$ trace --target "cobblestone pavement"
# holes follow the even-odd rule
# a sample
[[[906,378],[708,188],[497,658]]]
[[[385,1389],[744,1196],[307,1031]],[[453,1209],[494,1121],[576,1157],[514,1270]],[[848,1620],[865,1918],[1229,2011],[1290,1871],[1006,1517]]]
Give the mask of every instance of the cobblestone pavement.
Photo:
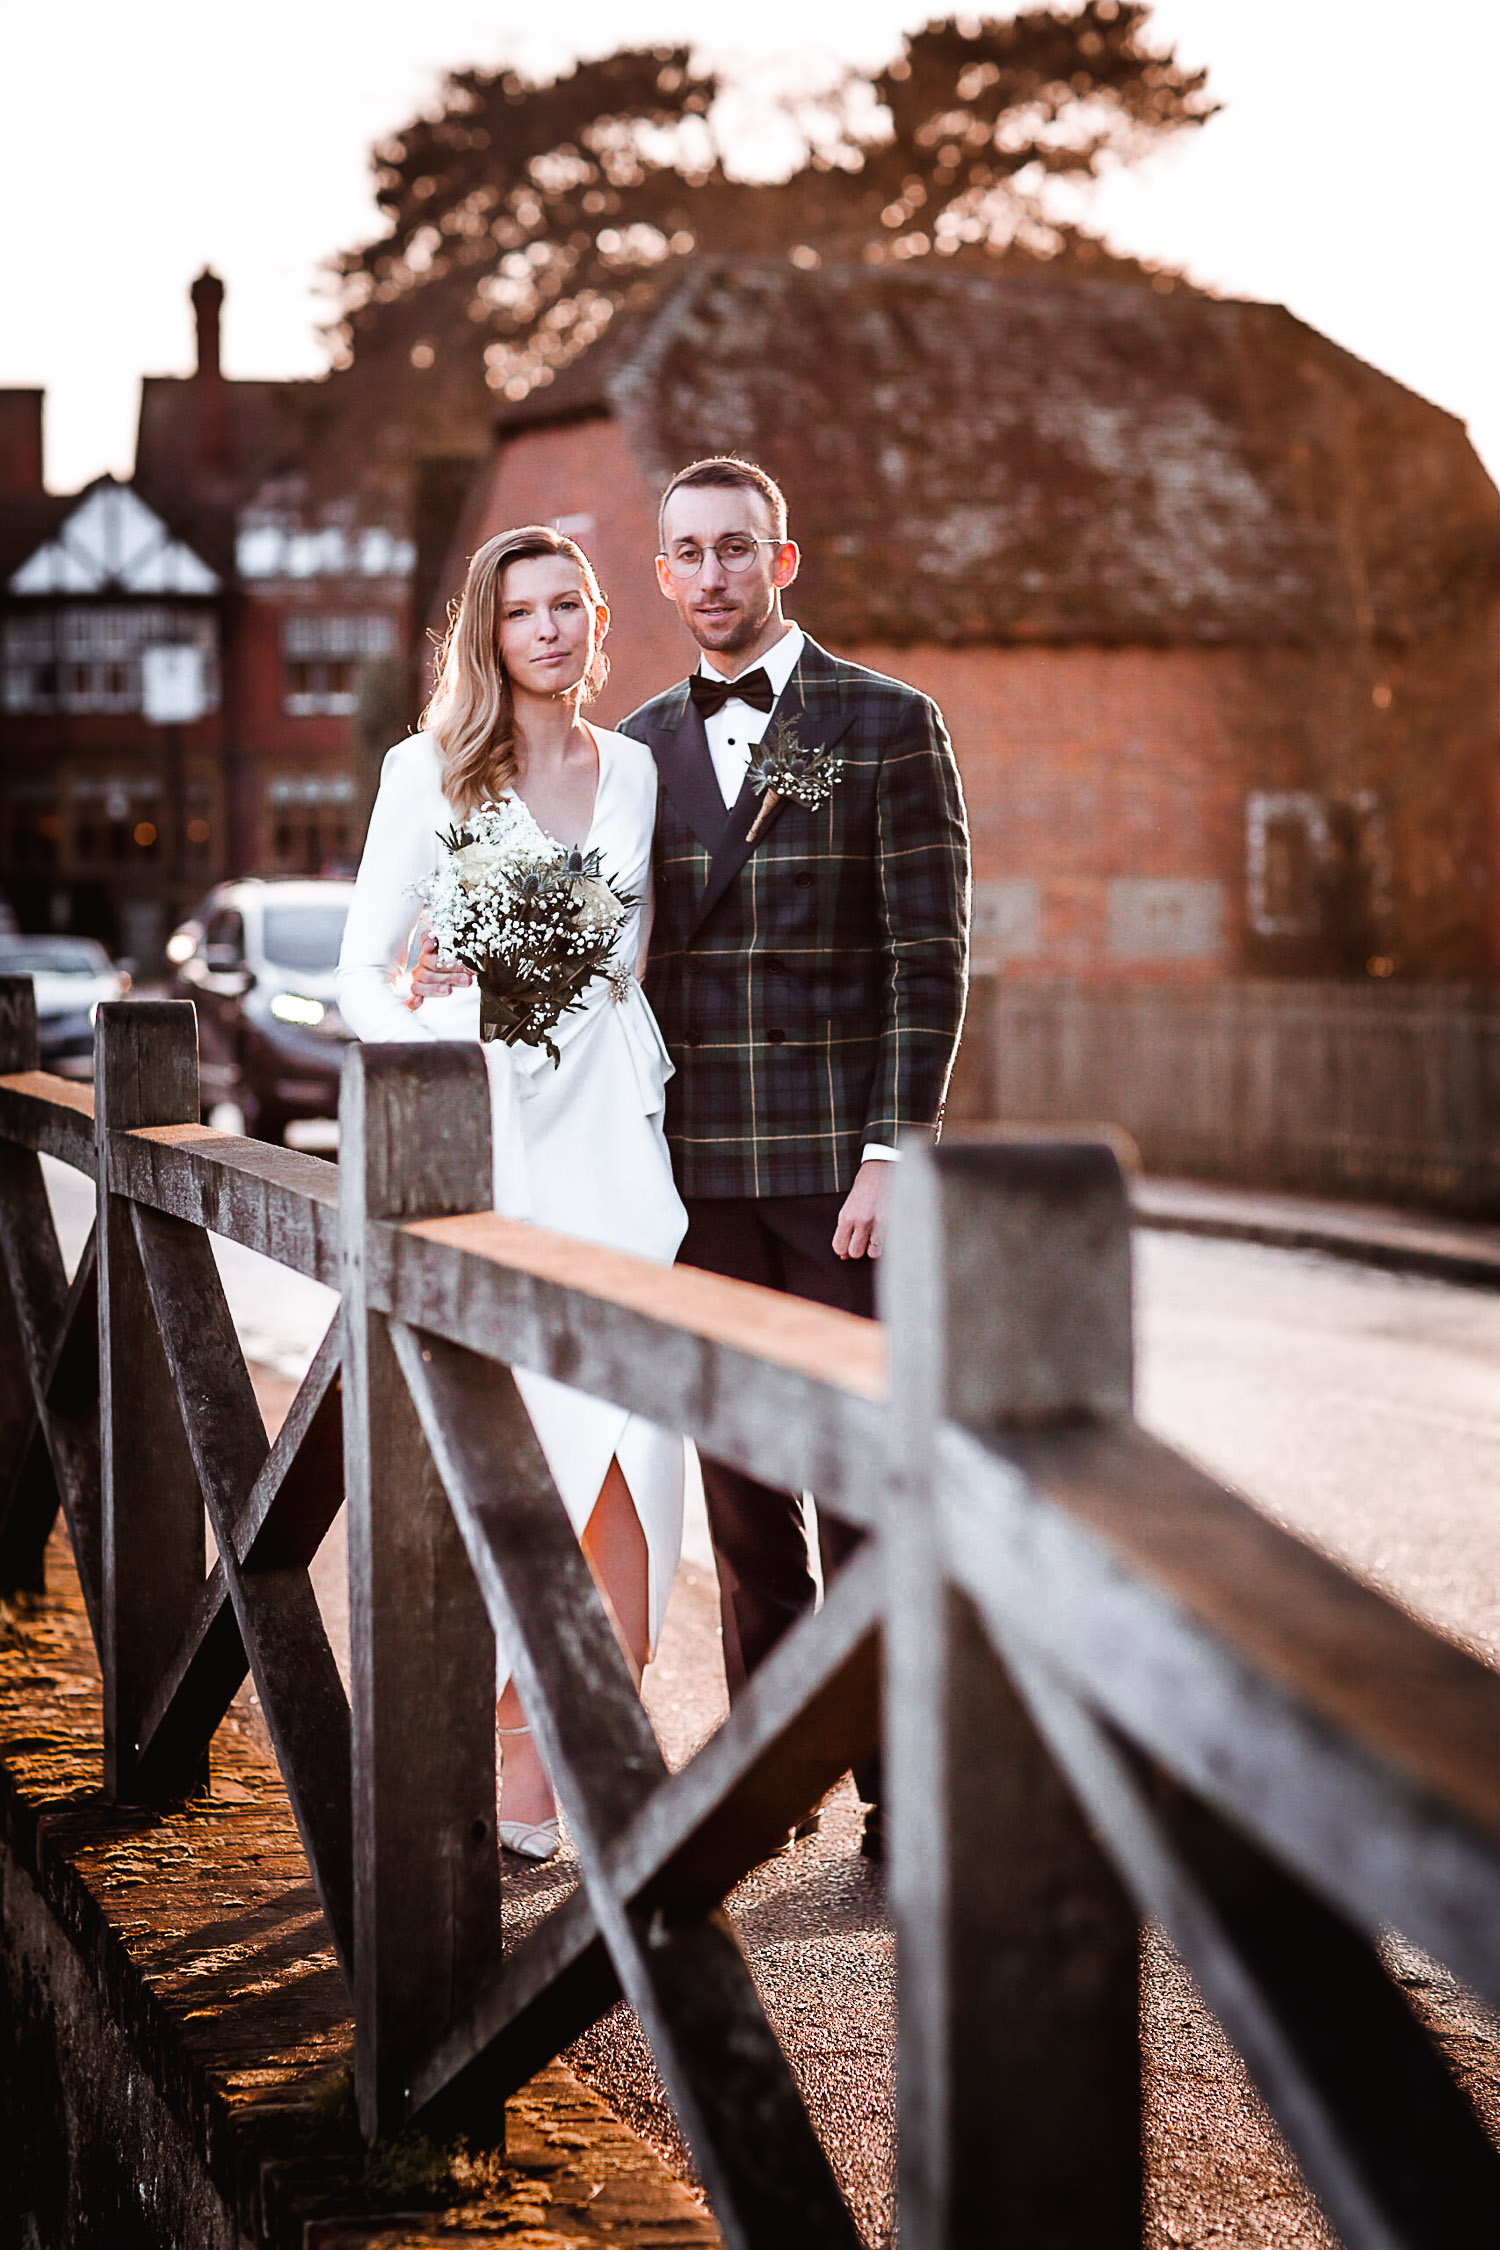
[[[1141,1418],[1266,1509],[1424,1617],[1495,1661],[1500,1646],[1500,1307],[1492,1295],[1247,1243],[1153,1234],[1137,1238]],[[730,1902],[760,1988],[870,2243],[890,2240],[895,1962],[879,1876],[855,1856],[856,1810],[847,1784],[831,1803],[821,1834],[747,1880]],[[1237,2250],[1318,2250],[1334,2242],[1217,2026],[1169,1949],[1153,1939],[1144,1969],[1150,2246],[1235,2244]],[[715,1725],[724,1707],[715,1604],[698,1528],[676,1590],[646,1699],[669,1761],[678,1764]],[[570,2062],[677,2169],[690,2170],[644,2040],[622,2007],[574,2048]],[[1392,1961],[1416,2007],[1442,2028],[1493,2130],[1500,2139],[1500,2028],[1428,1961],[1396,1949]],[[244,1335],[283,1341],[262,1392],[273,1414],[327,1315],[322,1303],[299,1297],[277,1327],[277,1277],[254,1274],[228,1254],[224,1274]],[[508,1909],[520,1924],[547,1910],[574,1880],[566,1859],[511,1883]],[[347,1646],[341,1524],[320,1556],[317,1580],[335,1642]]]

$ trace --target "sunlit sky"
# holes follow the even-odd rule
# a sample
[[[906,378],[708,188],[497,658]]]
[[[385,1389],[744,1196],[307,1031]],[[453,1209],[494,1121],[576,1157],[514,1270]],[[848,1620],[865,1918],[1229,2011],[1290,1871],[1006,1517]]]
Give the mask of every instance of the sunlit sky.
[[[623,44],[682,39],[752,88],[735,113],[754,143],[754,86],[835,58],[874,64],[893,52],[900,32],[947,10],[892,0],[763,0],[737,14],[661,0],[573,0],[566,10],[460,0],[264,0],[237,10],[201,0],[50,0],[6,10],[0,41],[6,120],[0,144],[5,278],[0,337],[0,384],[46,386],[48,483],[66,492],[106,469],[129,474],[140,375],[189,371],[193,355],[187,283],[206,261],[226,278],[225,371],[240,377],[315,374],[325,365],[321,261],[376,231],[368,158],[371,143],[432,101],[446,68],[511,60],[538,72]],[[1463,418],[1493,474],[1500,473],[1500,294],[1493,285],[1494,91],[1500,80],[1500,3],[1485,0],[1158,0],[1153,22],[1186,63],[1206,65],[1225,114],[1097,191],[1086,214],[1117,246],[1171,262],[1223,293],[1279,301],[1338,342]]]

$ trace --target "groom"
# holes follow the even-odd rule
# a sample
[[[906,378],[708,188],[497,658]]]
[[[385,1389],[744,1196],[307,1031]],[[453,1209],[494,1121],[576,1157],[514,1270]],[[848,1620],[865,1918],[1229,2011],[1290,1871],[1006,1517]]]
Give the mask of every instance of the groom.
[[[897,1136],[912,1129],[936,1133],[965,1009],[969,844],[959,776],[940,712],[917,690],[825,652],[782,612],[800,563],[781,490],[762,468],[736,458],[699,460],[671,479],[659,513],[658,583],[703,652],[696,672],[625,719],[620,730],[650,746],[662,780],[655,844],[656,906],[646,987],[677,1073],[668,1084],[666,1132],[689,1223],[679,1262],[869,1317]],[[732,1698],[814,1596],[798,1494],[769,1487],[720,1462],[702,1462],[719,1581],[726,1671]],[[834,1518],[819,1521],[824,1575],[834,1572],[863,1535]],[[769,755],[793,784],[770,805],[751,786],[751,764]],[[880,1857],[879,1814],[866,1827],[866,1855]]]

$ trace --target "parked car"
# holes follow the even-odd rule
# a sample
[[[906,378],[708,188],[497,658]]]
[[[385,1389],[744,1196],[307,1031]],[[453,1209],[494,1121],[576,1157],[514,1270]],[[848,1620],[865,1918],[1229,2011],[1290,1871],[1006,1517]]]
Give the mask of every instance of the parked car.
[[[243,1112],[247,1134],[280,1142],[290,1121],[336,1116],[343,1048],[349,1038],[334,1002],[334,981],[340,945],[354,886],[346,881],[244,879],[217,886],[169,940],[167,951],[176,975],[175,992],[194,1001],[198,1009],[202,1105],[205,1116],[220,1101],[234,1101]]]
[[[130,989],[131,975],[111,961],[103,946],[91,938],[65,935],[26,935],[0,933],[0,974],[31,974],[35,991],[42,1067],[60,1075],[85,1078],[92,1076],[94,1044],[94,1016],[100,1002],[120,1000]]]

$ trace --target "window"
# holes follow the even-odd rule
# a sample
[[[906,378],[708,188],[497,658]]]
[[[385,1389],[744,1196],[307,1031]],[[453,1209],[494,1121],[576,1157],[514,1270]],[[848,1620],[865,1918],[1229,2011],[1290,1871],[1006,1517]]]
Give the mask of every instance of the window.
[[[204,651],[209,709],[218,708],[217,622],[212,616],[155,604],[126,607],[101,604],[68,606],[9,617],[4,621],[2,702],[9,711],[65,714],[139,712],[142,707],[141,651],[160,644],[197,646]]]
[[[317,875],[346,867],[356,849],[353,831],[354,784],[349,774],[281,774],[268,778],[265,792],[269,865],[276,873]]]
[[[391,656],[396,650],[395,620],[383,611],[350,615],[296,613],[283,619],[281,639],[284,673],[283,707],[290,716],[350,715],[356,707],[360,663]]]
[[[1251,792],[1247,802],[1247,911],[1251,929],[1262,938],[1316,935],[1322,922],[1322,869],[1330,848],[1328,817],[1323,801],[1309,791],[1290,792]]]
[[[161,795],[158,781],[137,775],[118,778],[75,777],[71,791],[71,861],[80,869],[156,863],[163,857]]]
[[[237,960],[243,959],[245,945],[243,919],[237,908],[221,907],[208,917],[201,946],[205,954],[211,948],[220,950],[226,954],[232,953]]]
[[[7,868],[16,873],[33,874],[57,867],[62,826],[55,788],[50,781],[14,779],[7,784],[0,806],[0,844]]]
[[[305,903],[267,903],[264,916],[262,947],[266,960],[291,971],[322,972],[336,968],[349,906],[346,901],[335,904]]]

